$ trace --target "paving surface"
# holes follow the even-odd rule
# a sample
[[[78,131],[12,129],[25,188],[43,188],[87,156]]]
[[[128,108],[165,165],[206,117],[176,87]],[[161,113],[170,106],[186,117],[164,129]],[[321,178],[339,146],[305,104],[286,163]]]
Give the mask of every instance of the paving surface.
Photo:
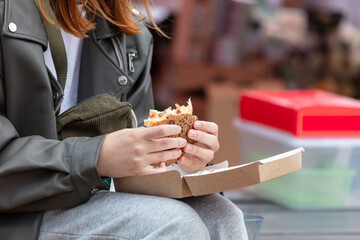
[[[305,239],[318,240],[360,240],[360,209],[351,209],[311,210],[293,210],[285,208],[271,202],[241,193],[237,192],[224,192],[225,196],[231,200],[246,214],[256,214],[265,217],[260,232],[259,240],[301,240]]]

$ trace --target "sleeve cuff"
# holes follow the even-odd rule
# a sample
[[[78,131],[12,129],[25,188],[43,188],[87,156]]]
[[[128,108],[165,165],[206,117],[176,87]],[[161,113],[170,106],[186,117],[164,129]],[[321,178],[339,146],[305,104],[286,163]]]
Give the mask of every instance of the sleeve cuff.
[[[97,161],[101,146],[105,137],[104,135],[96,137],[90,138],[80,138],[75,142],[73,153],[71,157],[71,176],[75,189],[83,200],[87,201],[96,191],[104,189],[108,190],[109,188],[105,183],[99,174],[97,170]]]

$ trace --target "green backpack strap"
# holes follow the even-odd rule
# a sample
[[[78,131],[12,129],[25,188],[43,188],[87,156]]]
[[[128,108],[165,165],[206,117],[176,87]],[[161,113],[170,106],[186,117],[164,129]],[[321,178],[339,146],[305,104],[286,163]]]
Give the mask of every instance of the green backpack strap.
[[[50,47],[51,53],[57,75],[58,81],[63,90],[65,89],[68,65],[67,62],[67,56],[65,47],[61,33],[60,29],[43,18],[48,39]],[[59,26],[54,13],[48,0],[44,0],[43,3],[47,14],[51,20]],[[34,0],[34,1],[38,8],[37,0]]]

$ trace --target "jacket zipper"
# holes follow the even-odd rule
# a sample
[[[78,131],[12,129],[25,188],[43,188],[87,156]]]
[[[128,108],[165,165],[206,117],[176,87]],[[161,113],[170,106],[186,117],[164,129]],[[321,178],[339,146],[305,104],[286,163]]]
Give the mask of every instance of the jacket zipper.
[[[121,49],[118,45],[115,39],[113,38],[111,38],[112,43],[114,48],[116,57],[119,63],[119,66],[122,71],[125,71],[124,62],[122,53]],[[116,97],[120,102],[122,102],[126,100],[125,94],[121,94],[120,96]]]
[[[134,63],[133,62],[134,58],[137,58],[137,54],[134,52],[129,52],[128,55],[128,63],[129,71],[132,73],[136,72],[135,71]]]
[[[124,67],[124,61],[122,57],[122,54],[121,49],[117,44],[115,39],[113,38],[111,38],[112,43],[115,50],[115,54],[119,63],[119,65],[120,69],[124,71],[125,70]]]

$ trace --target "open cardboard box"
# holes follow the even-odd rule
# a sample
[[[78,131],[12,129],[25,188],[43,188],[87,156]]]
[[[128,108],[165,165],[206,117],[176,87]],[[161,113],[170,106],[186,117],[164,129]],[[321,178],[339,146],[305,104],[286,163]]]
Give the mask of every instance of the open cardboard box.
[[[224,191],[236,188],[243,187],[260,183],[300,170],[302,165],[302,154],[303,148],[299,148],[294,150],[265,159],[242,165],[232,167],[228,167],[227,161],[214,165],[206,167],[202,171],[191,173],[183,171],[175,166],[168,167],[168,171],[162,173],[149,175],[127,177],[114,179],[115,191],[120,192],[135,193],[160,196],[174,198],[182,198],[192,196],[199,196]]]

